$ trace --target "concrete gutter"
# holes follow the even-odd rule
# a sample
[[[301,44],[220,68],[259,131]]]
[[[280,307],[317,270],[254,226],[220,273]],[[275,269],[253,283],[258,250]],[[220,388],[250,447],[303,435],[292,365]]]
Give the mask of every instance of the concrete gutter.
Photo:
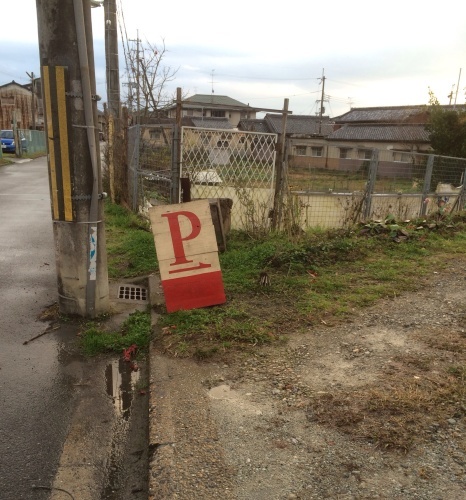
[[[226,462],[224,452],[219,439],[216,422],[211,414],[208,394],[203,382],[213,376],[215,367],[209,364],[199,364],[190,359],[178,359],[166,357],[151,344],[149,360],[150,385],[149,416],[149,500],[164,500],[171,498],[191,500],[195,498],[210,499],[233,499],[233,472]],[[157,335],[161,334],[154,306],[163,304],[164,300],[159,278],[151,275],[149,282],[153,332]]]

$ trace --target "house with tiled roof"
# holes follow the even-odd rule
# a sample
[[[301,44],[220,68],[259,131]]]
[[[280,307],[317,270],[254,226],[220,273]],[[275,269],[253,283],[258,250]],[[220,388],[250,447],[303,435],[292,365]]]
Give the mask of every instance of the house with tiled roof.
[[[398,124],[402,123],[425,124],[428,119],[428,109],[426,105],[414,105],[412,106],[402,106],[374,107],[354,108],[340,116],[332,118],[335,124],[370,124],[368,123],[382,124],[393,123]]]
[[[387,175],[402,175],[407,170],[405,165],[412,162],[412,153],[427,153],[431,151],[429,134],[426,128],[429,118],[428,106],[423,105],[401,106],[353,108],[348,112],[333,119],[333,131],[326,138],[327,147],[326,158],[326,168],[339,168],[343,165],[346,170],[356,170],[371,159],[374,150],[378,150],[379,159],[387,165]],[[379,173],[384,171],[379,168]]]
[[[241,119],[255,119],[259,109],[250,106],[227,96],[212,94],[196,94],[187,98],[182,100],[182,116],[193,118],[226,118],[231,123],[233,127],[236,127]],[[175,118],[176,114],[176,104],[173,104],[165,108],[169,118]]]
[[[319,158],[324,155],[324,142],[326,137],[333,132],[333,124],[328,116],[302,115],[288,115],[286,123],[286,149],[289,161],[293,164],[307,163],[309,157]],[[277,114],[267,113],[263,119],[249,120],[241,120],[238,125],[239,130],[269,133],[282,134],[283,128],[283,118],[281,114]]]

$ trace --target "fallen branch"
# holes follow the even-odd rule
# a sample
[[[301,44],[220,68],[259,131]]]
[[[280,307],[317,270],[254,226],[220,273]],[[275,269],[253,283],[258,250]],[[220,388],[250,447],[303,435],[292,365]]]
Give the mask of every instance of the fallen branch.
[[[60,325],[53,327],[51,326],[47,327],[47,329],[43,332],[32,338],[23,342],[23,345],[25,345],[35,340],[52,331],[58,330],[60,327]]]

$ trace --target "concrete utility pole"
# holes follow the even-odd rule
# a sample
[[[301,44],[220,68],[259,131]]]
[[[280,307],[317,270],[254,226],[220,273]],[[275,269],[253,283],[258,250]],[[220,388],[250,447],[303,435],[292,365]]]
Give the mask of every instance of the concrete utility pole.
[[[117,120],[120,116],[120,92],[118,46],[118,36],[117,23],[116,0],[104,0],[105,34],[106,67],[107,81],[107,100],[109,113]]]
[[[324,112],[324,108],[325,88],[325,81],[326,77],[324,75],[324,71],[323,69],[322,76],[322,91],[320,107],[319,120],[319,134],[321,134],[322,128],[322,119]]]
[[[108,311],[108,282],[103,213],[97,119],[97,114],[90,0],[36,0],[41,73],[43,91],[54,236],[55,240],[59,306],[61,313],[92,317]]]
[[[105,36],[106,69],[108,114],[107,119],[108,126],[107,133],[107,146],[108,150],[107,161],[111,198],[113,202],[117,202],[117,191],[119,195],[124,190],[124,186],[118,185],[121,178],[121,171],[124,162],[120,155],[116,154],[116,149],[122,150],[116,145],[121,145],[121,139],[118,138],[120,131],[120,91],[119,70],[117,16],[116,9],[116,0],[104,0]]]

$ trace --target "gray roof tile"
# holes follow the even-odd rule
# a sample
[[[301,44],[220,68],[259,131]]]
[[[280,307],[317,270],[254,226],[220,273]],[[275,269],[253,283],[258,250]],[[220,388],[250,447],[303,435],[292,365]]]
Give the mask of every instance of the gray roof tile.
[[[242,131],[256,132],[265,133],[270,133],[270,130],[265,120],[263,119],[242,119],[238,125],[238,129]]]
[[[241,102],[226,96],[211,94],[206,95],[200,94],[196,94],[183,100],[183,106],[185,109],[188,104],[208,106],[208,105],[223,106],[243,108],[250,108],[250,106]]]
[[[429,134],[423,125],[405,125],[401,124],[397,125],[367,125],[347,124],[335,131],[326,138],[330,141],[368,141],[391,142],[429,142]]]
[[[344,114],[334,118],[335,123],[365,122],[394,123],[401,123],[408,120],[412,120],[415,117],[425,115],[428,106],[422,105],[417,106],[403,106],[381,107],[359,108],[354,108]],[[422,121],[426,121],[424,117]]]
[[[328,116],[322,116],[322,124],[320,124],[320,117],[313,115],[290,115],[287,117],[286,132],[287,134],[300,135],[313,135],[326,136],[334,130]],[[280,134],[282,131],[282,115],[278,114],[268,114],[264,117],[266,122],[272,132]]]

